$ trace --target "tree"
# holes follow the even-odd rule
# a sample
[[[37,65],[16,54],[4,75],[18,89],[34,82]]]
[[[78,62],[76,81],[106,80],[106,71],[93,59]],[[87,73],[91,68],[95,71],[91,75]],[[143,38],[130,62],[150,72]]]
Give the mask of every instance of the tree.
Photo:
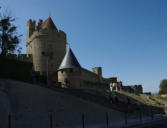
[[[165,79],[161,81],[160,86],[159,85],[160,90],[167,90],[167,79]]]
[[[12,24],[15,20],[13,17],[3,14],[2,13],[1,11],[0,13],[0,56],[6,56],[7,54],[14,53],[17,49],[17,52],[20,52],[21,48],[21,47],[18,46],[19,42],[19,37],[22,35],[18,35],[17,31],[17,27],[16,26]]]
[[[159,90],[159,95],[167,94],[167,90]]]

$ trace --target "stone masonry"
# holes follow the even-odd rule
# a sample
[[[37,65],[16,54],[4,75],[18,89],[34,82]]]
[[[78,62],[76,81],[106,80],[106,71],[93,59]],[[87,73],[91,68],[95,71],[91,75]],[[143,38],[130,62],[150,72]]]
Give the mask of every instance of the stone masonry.
[[[35,22],[30,19],[27,24],[26,46],[26,54],[28,55],[32,55],[34,71],[39,72],[40,72],[41,76],[43,74],[45,75],[48,70],[50,76],[51,75],[55,73],[56,73],[59,66],[66,52],[66,34],[62,31],[57,29],[53,22],[51,18],[49,16],[49,18],[44,21],[44,22],[41,20],[40,19],[37,26]]]

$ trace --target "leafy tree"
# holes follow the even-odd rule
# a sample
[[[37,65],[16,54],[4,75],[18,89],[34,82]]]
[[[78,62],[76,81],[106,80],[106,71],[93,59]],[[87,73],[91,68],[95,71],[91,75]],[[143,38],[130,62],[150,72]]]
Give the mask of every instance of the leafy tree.
[[[13,17],[3,14],[2,13],[1,9],[0,12],[1,10],[0,15],[0,56],[5,56],[11,53],[14,53],[17,49],[17,52],[20,52],[21,51],[21,47],[18,46],[19,42],[19,37],[22,35],[18,35],[17,31],[17,27],[16,26],[12,24],[15,20]]]
[[[166,94],[167,94],[167,89],[163,90],[159,90],[159,95]]]
[[[160,90],[167,90],[167,79],[165,79],[161,81],[160,86],[159,85]]]

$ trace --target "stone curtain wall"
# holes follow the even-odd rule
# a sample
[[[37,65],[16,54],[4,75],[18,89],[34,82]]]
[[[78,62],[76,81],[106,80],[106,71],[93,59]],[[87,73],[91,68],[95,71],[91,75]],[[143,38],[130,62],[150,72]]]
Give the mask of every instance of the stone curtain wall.
[[[137,94],[143,93],[143,90],[142,85],[134,85],[130,86],[123,86],[123,91],[126,91],[132,93],[139,93]]]

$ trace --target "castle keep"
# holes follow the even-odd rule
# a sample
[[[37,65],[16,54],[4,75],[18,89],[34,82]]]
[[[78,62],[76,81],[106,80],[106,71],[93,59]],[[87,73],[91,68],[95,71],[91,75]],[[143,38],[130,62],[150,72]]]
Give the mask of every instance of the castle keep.
[[[46,74],[47,70],[48,70],[49,75],[56,73],[59,66],[66,52],[66,34],[62,31],[57,29],[51,18],[49,16],[49,18],[44,21],[44,22],[41,20],[40,19],[37,25],[36,25],[35,21],[33,21],[30,19],[27,24],[27,28],[26,45],[26,52],[27,56],[32,55],[32,56],[34,71],[40,72],[40,74]]]
[[[90,71],[84,68],[80,65],[71,48],[70,47],[66,53],[66,45],[67,43],[66,38],[66,34],[62,31],[57,29],[50,16],[49,18],[44,21],[40,20],[39,21],[37,25],[36,25],[35,21],[29,20],[27,24],[26,48],[26,57],[22,54],[22,59],[28,58],[28,60],[32,60],[33,64],[33,70],[41,75],[46,75],[49,79],[49,81],[55,81],[59,83],[61,83],[61,87],[66,88],[74,88],[100,90],[110,90],[112,85],[112,90],[119,90],[123,89],[132,91],[142,93],[142,86],[123,86],[121,81],[117,81],[117,77],[105,78],[102,75],[102,68],[100,67],[96,67],[91,70],[93,71]]]

